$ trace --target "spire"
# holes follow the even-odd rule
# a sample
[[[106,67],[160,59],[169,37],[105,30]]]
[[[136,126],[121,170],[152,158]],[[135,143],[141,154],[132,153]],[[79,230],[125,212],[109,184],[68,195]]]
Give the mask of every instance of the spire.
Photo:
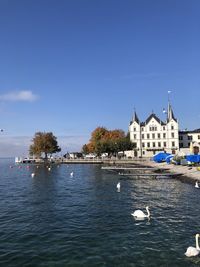
[[[134,108],[134,112],[132,121],[134,122],[134,121],[138,123],[139,125],[140,122],[135,110]]]
[[[174,114],[170,103],[168,101],[168,107],[167,116],[167,120],[168,122],[172,120],[172,119],[176,121],[177,121],[175,117],[174,118]]]
[[[168,101],[167,116],[167,122],[171,121],[172,119],[176,121],[177,123],[177,120],[174,116],[174,115],[170,101],[170,97],[171,91],[168,91]]]

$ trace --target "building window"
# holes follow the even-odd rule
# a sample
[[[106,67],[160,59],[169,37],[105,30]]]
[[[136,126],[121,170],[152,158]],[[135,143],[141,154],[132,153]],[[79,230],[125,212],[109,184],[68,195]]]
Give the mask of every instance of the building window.
[[[172,147],[175,147],[175,143],[176,142],[172,141]]]
[[[171,136],[173,139],[174,137],[174,133],[172,131]]]
[[[155,139],[155,134],[152,134],[152,139]]]
[[[143,151],[142,154],[145,155],[145,151]]]
[[[180,148],[183,148],[183,143],[179,143]]]
[[[145,143],[142,143],[142,147],[144,148],[145,147]]]
[[[161,147],[161,142],[158,142],[158,147]]]
[[[153,147],[155,147],[155,142],[153,142]]]
[[[150,126],[149,129],[151,131],[157,131],[157,127],[153,126]]]
[[[166,138],[166,133],[163,133],[163,138]]]
[[[133,142],[133,148],[136,148],[137,147],[137,143]]]
[[[147,145],[148,149],[150,147],[150,143],[148,141]]]
[[[192,140],[193,139],[192,136],[188,136],[188,140]]]
[[[147,139],[151,138],[150,137],[149,133],[148,135],[147,133]]]
[[[200,135],[198,135],[198,139],[200,139]]]
[[[142,139],[144,139],[144,134],[142,134]]]
[[[188,143],[188,147],[190,147],[190,143]]]
[[[160,139],[160,133],[158,133],[158,139]]]
[[[136,128],[134,126],[133,131],[136,131]]]
[[[134,139],[138,138],[137,137],[136,133],[135,135],[134,133]]]
[[[172,124],[171,126],[171,130],[174,130],[174,126]]]
[[[164,125],[163,130],[165,130],[165,126]]]
[[[163,142],[163,146],[166,147],[166,142]]]
[[[183,136],[179,136],[179,140],[183,140]]]
[[[141,131],[144,131],[144,127],[143,128],[142,126]]]

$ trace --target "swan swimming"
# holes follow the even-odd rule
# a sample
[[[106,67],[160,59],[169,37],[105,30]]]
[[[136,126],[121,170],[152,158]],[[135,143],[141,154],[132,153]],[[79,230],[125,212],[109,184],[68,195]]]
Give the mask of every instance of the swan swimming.
[[[117,187],[118,190],[120,190],[120,182],[118,182],[116,187]]]
[[[198,241],[198,239],[200,235],[198,234],[195,235],[196,243],[196,247],[191,247],[193,246],[188,247],[186,252],[185,253],[186,256],[189,257],[196,256],[200,253],[200,249]]]
[[[150,218],[150,213],[148,205],[146,208],[147,213],[146,215],[143,211],[139,210],[135,210],[134,213],[130,214],[136,218]]]
[[[195,188],[199,188],[198,182],[196,180],[195,187]]]

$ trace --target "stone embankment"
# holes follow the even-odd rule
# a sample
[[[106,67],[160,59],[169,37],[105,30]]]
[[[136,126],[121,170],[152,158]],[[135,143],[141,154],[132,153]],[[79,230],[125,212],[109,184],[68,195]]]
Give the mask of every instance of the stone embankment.
[[[136,164],[139,165],[162,169],[162,170],[166,170],[166,171],[177,175],[176,177],[181,180],[193,183],[196,181],[200,182],[200,172],[197,168],[197,166],[184,166],[180,165],[168,164],[165,162],[161,163],[157,163],[148,159],[142,162],[137,161]]]

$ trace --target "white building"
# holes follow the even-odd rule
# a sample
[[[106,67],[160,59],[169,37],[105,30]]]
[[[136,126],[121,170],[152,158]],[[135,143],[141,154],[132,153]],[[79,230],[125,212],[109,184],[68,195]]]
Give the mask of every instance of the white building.
[[[180,148],[186,148],[190,147],[190,143],[192,142],[193,143],[198,143],[200,146],[200,129],[195,129],[197,130],[190,131],[184,130],[186,131],[179,131],[179,144]]]
[[[180,149],[186,153],[190,153],[192,152],[190,148],[192,142],[193,147],[195,146],[200,147],[200,129],[196,129],[192,131],[184,130],[186,131],[179,131],[179,145]]]
[[[179,127],[177,119],[174,116],[172,108],[169,102],[168,104],[167,119],[165,123],[160,119],[153,113],[142,123],[135,112],[129,126],[130,140],[135,144],[134,152],[134,156],[141,157],[151,157],[160,151],[165,151],[171,153],[176,153],[179,149]]]

